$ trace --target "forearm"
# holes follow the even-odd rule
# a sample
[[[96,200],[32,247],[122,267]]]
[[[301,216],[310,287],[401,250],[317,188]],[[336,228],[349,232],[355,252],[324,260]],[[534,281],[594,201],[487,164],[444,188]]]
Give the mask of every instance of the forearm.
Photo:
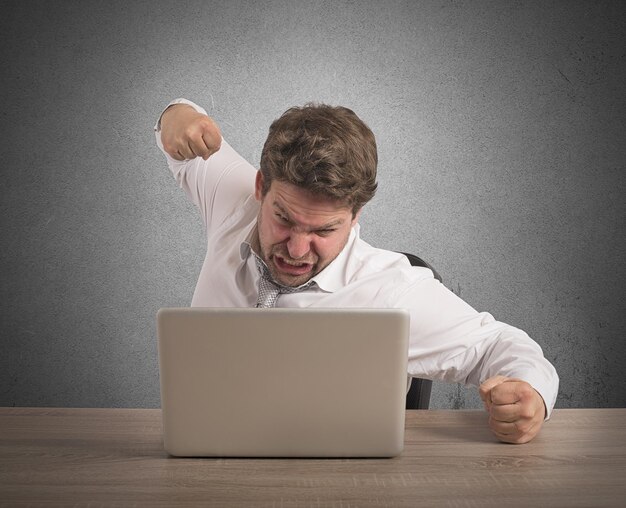
[[[159,119],[154,128],[157,145],[166,157],[168,165],[178,184],[198,208],[208,231],[213,223],[222,221],[236,203],[253,193],[256,170],[241,157],[221,136],[218,131],[211,131],[215,134],[219,134],[219,149],[209,157],[196,156],[181,160],[180,156],[174,157],[165,149],[166,137],[173,134],[169,129],[180,132],[186,122],[183,118],[192,116],[190,112],[196,114],[196,118],[209,118],[203,108],[185,99],[176,99],[159,115]]]
[[[530,384],[543,398],[546,410],[546,417],[550,416],[556,400],[559,383],[559,379],[556,371],[552,364],[544,357],[541,347],[525,333],[521,330],[501,322],[495,321],[488,325],[491,335],[482,346],[483,350],[478,363],[469,373],[466,380],[468,384],[478,386],[486,380],[495,376],[503,376],[522,380]]]
[[[522,379],[532,385],[543,397],[549,415],[554,404],[558,388],[558,377],[554,368],[544,357],[540,347],[524,331],[495,320],[489,313],[480,313],[432,278],[418,282],[402,295],[395,305],[411,310],[411,343],[409,353],[409,373],[414,376],[468,384],[478,386],[487,379],[497,375]]]

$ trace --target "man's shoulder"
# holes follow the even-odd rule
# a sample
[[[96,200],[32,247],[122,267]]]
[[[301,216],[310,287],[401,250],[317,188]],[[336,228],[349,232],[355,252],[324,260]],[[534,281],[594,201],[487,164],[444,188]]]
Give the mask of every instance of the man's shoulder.
[[[358,237],[350,250],[347,262],[351,269],[352,275],[351,279],[360,279],[366,277],[383,275],[391,280],[401,280],[406,283],[414,282],[420,279],[431,278],[433,277],[432,271],[426,268],[412,266],[406,255],[400,252],[375,247]]]

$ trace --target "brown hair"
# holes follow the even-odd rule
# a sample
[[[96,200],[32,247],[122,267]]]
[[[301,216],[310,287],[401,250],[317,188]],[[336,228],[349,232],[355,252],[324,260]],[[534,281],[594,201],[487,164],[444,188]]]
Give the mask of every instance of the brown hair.
[[[261,155],[260,168],[263,175],[262,195],[267,193],[273,180],[290,183],[311,192],[340,202],[351,208],[354,215],[374,196],[377,187],[376,178],[377,154],[375,138],[372,132],[356,114],[349,108],[310,103],[302,107],[290,108],[271,124]]]

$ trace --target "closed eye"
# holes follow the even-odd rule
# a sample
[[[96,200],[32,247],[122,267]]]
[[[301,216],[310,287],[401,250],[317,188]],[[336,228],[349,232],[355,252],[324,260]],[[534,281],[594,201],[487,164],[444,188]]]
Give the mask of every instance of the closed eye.
[[[289,219],[286,217],[278,213],[276,213],[275,216],[278,220],[278,221],[282,223],[287,224],[289,223]]]
[[[321,230],[316,230],[315,232],[318,236],[322,236],[323,237],[328,236],[337,230],[335,229],[325,229]]]

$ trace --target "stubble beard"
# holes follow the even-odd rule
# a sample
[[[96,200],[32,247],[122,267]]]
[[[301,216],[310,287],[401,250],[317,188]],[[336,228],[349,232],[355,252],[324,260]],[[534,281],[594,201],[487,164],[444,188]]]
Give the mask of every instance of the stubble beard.
[[[262,259],[266,264],[274,281],[282,285],[290,287],[297,287],[306,283],[322,270],[317,267],[318,258],[311,263],[306,261],[295,260],[291,259],[287,251],[285,244],[272,245],[269,249],[265,249],[261,245],[261,251]],[[299,262],[306,262],[311,265],[310,271],[306,274],[300,276],[296,275],[291,275],[280,272],[274,263],[276,254],[282,258],[295,263]]]

